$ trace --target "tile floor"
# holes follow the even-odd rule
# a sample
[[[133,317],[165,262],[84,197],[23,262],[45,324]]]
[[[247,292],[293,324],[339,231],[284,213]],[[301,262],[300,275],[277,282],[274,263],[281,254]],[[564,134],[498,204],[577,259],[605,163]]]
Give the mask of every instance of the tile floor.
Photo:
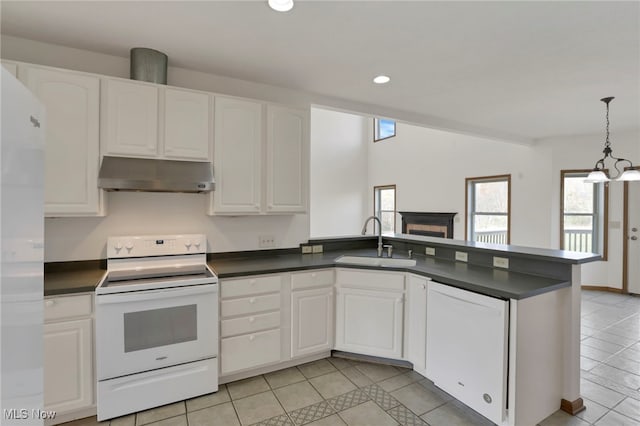
[[[219,392],[122,417],[98,424],[94,417],[71,422],[65,426],[139,426],[237,426],[242,425],[289,426],[300,425],[325,426],[347,425],[351,426],[420,425],[442,426],[487,425],[491,423],[437,388],[428,380],[408,369],[335,358],[329,358],[221,386]],[[640,425],[640,298],[602,292],[584,291],[582,307],[582,393],[587,409],[575,417],[559,411],[543,421],[539,426]]]

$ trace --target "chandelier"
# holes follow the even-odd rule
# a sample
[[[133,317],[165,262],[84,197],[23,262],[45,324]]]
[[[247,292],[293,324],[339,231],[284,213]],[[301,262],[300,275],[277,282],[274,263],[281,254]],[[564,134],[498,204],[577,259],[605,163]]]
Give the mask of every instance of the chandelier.
[[[595,183],[606,182],[611,180],[622,181],[640,181],[640,170],[631,170],[633,167],[632,161],[622,158],[613,157],[611,145],[609,138],[610,133],[609,128],[610,123],[609,118],[609,104],[615,97],[605,97],[600,100],[606,104],[606,138],[603,153],[604,153],[604,157],[598,160],[594,167],[585,180],[585,182],[590,182]],[[612,167],[617,171],[616,175],[609,177],[606,172],[605,161],[607,158],[611,158],[611,160],[616,160]],[[623,166],[621,170],[619,166]],[[627,166],[624,166],[626,162]]]

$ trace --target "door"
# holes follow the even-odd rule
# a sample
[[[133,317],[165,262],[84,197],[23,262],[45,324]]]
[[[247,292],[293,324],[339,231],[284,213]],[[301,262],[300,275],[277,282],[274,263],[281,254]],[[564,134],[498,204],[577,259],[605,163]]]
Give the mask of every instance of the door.
[[[44,324],[44,398],[46,410],[53,410],[59,413],[67,412],[76,409],[85,408],[93,405],[93,390],[94,386],[92,364],[92,319],[83,319],[81,320]]]
[[[333,343],[333,290],[331,286],[325,288],[294,291],[291,296],[292,322],[291,356],[296,357],[331,350]]]
[[[217,285],[202,285],[196,286],[146,291],[100,295],[96,295],[96,329],[97,375],[98,381],[140,372],[213,357],[217,356],[218,334],[218,312]]]
[[[213,193],[213,214],[257,214],[261,212],[262,156],[262,137],[263,133],[262,122],[262,104],[257,102],[221,97],[215,97],[214,142],[214,174],[216,181],[216,189]]]
[[[97,77],[69,72],[44,69],[33,67],[25,67],[27,85],[45,105],[47,116],[45,155],[45,215],[50,216],[90,216],[103,215],[102,200],[102,193],[97,186],[97,180],[99,164],[99,109],[100,83]]]
[[[210,159],[210,110],[209,106],[210,98],[208,94],[168,88],[164,90],[164,157],[174,159],[197,160],[206,161]]]
[[[336,326],[336,349],[369,355],[398,359],[402,358],[403,293],[375,291],[348,288],[337,289]]]
[[[405,331],[406,337],[405,341],[407,349],[407,360],[413,363],[414,370],[425,376],[426,358],[426,335],[427,313],[427,285],[428,279],[410,274],[408,279],[407,326]]]
[[[631,181],[633,182],[625,182],[627,197],[626,207],[627,211],[626,259],[627,271],[627,287],[629,293],[640,294],[640,182]]]
[[[308,142],[307,117],[306,111],[272,105],[267,105],[267,161],[266,165],[267,183],[266,189],[267,203],[266,208],[268,213],[298,213],[306,211],[307,178],[308,170],[306,163]]]
[[[102,155],[112,155],[133,156],[155,158],[158,153],[158,89],[153,86],[136,82],[103,79],[103,124],[105,130]]]

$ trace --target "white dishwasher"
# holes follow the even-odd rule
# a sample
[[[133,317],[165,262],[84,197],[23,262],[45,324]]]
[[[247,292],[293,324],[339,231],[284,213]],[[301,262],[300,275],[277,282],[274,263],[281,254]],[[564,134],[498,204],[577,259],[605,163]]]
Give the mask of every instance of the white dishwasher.
[[[471,408],[497,424],[502,424],[506,413],[508,346],[508,301],[478,294],[433,282],[429,282],[427,300],[427,327],[426,370],[427,376],[438,386]]]

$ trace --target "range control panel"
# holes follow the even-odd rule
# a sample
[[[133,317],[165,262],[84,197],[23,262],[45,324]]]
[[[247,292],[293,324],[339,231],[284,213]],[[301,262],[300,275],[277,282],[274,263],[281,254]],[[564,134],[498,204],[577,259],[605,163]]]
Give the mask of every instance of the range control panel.
[[[181,235],[158,235],[109,237],[107,243],[107,258],[123,258],[174,255],[195,254],[201,254],[206,253],[207,245],[205,234],[183,234]]]

